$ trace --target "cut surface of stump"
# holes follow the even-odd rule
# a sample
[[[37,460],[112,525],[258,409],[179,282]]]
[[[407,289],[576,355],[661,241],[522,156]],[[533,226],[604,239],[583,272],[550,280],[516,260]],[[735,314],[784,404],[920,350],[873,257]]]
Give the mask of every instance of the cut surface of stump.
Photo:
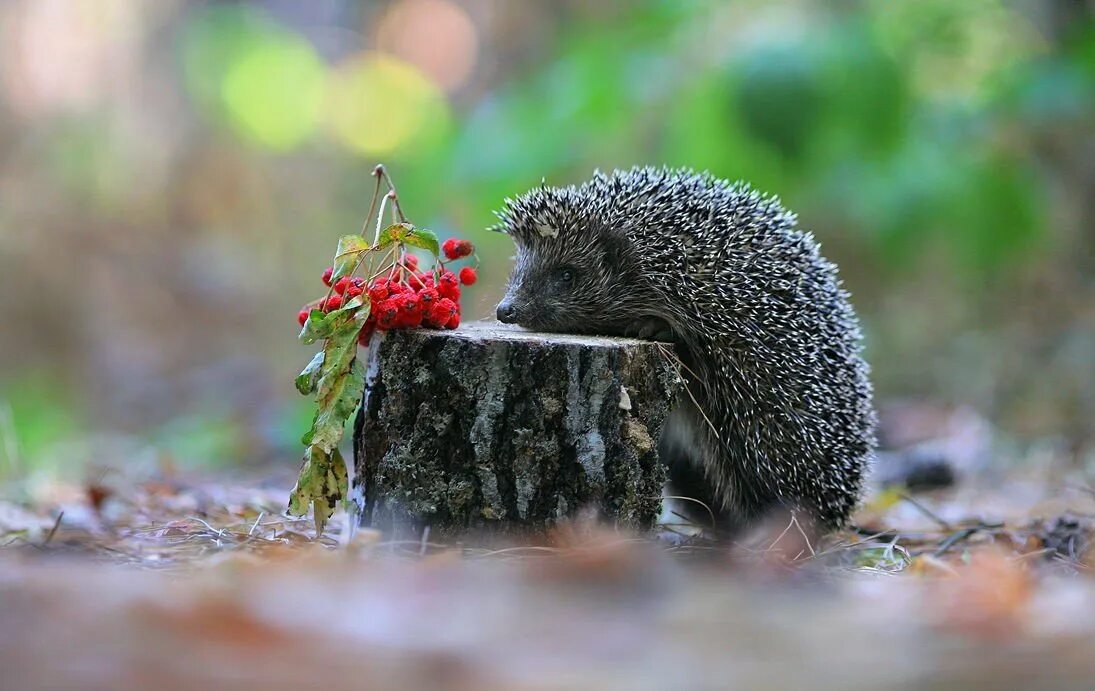
[[[449,534],[472,530],[522,530],[543,528],[587,508],[595,508],[604,519],[627,528],[644,529],[653,525],[659,513],[665,474],[657,449],[661,429],[681,385],[670,345],[628,339],[533,333],[493,322],[479,322],[451,331],[395,331],[376,336],[362,357],[368,359],[365,397],[355,425],[353,496],[365,524],[385,530],[428,527]]]

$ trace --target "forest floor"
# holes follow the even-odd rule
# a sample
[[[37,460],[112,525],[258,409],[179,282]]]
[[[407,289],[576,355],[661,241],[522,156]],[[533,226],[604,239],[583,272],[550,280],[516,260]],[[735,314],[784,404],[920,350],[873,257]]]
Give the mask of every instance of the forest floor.
[[[0,504],[0,663],[6,688],[226,688],[322,686],[326,688],[764,687],[855,688],[951,688],[976,683],[1010,687],[1088,688],[1095,671],[1095,492],[1075,470],[1027,455],[1020,464],[963,472],[951,487],[918,493],[875,485],[856,518],[856,528],[818,540],[793,521],[775,520],[732,545],[699,539],[657,540],[580,522],[562,527],[535,544],[438,543],[428,537],[397,542],[364,528],[351,536],[338,518],[317,541],[310,521],[286,518],[283,511],[294,468],[215,474],[109,472],[76,484],[55,483]]]

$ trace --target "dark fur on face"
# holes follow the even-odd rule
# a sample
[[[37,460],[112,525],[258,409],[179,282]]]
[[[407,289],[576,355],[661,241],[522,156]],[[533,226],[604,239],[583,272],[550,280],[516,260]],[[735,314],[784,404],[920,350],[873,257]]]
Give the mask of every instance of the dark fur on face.
[[[542,188],[508,204],[497,229],[510,235],[517,245],[517,255],[507,294],[499,304],[497,312],[500,321],[517,324],[530,329],[553,332],[622,335],[629,331],[638,318],[653,310],[652,300],[648,297],[644,300],[646,280],[639,270],[632,246],[622,230],[606,224],[604,210],[579,203],[572,188]]]

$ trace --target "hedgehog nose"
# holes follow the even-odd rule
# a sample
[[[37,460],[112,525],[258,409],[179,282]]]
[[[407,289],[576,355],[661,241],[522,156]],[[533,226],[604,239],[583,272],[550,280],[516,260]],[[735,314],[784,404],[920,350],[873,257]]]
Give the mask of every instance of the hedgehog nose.
[[[509,324],[515,323],[517,318],[517,309],[512,302],[504,301],[497,306],[496,313],[498,321]]]

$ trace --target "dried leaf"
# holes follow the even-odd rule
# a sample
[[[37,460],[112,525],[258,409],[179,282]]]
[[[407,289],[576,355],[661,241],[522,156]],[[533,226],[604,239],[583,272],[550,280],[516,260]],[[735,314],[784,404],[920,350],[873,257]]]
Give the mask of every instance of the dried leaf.
[[[343,436],[347,421],[352,417],[360,403],[364,387],[365,369],[357,359],[357,334],[369,311],[368,304],[334,311],[325,316],[322,327],[327,334],[323,351],[317,355],[297,379],[297,387],[304,393],[316,393],[317,411],[311,427],[302,440],[307,447],[297,484],[290,497],[289,514],[300,516],[306,514],[310,505],[313,509],[317,535],[322,534],[325,524],[347,491],[347,476],[345,464],[337,448]]]
[[[345,461],[336,447],[329,454],[313,444],[309,448],[296,485],[291,493],[289,503],[289,514],[303,516],[312,507],[317,536],[322,534],[327,522],[336,509],[341,498],[345,496],[348,488],[348,478]]]

